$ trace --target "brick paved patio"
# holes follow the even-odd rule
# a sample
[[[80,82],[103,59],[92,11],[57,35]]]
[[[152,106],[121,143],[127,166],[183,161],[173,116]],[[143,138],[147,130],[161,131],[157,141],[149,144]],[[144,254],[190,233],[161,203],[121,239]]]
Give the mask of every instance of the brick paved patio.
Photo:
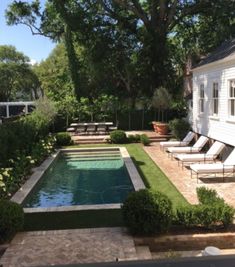
[[[116,258],[123,260],[137,260],[136,250],[134,244],[133,238],[127,234],[125,228],[97,228],[95,229],[85,229],[50,231],[41,231],[18,233],[13,240],[0,261],[0,266],[2,263],[4,267],[13,267],[39,266],[61,264],[85,263],[100,262],[111,262],[116,261]]]
[[[198,202],[196,192],[196,188],[201,186],[205,186],[212,189],[215,189],[221,197],[225,199],[226,202],[235,207],[235,178],[231,177],[225,178],[225,182],[223,182],[221,177],[200,178],[198,184],[195,176],[192,180],[191,177],[190,170],[185,167],[182,171],[181,165],[179,168],[177,160],[172,160],[168,157],[168,153],[161,151],[159,143],[152,143],[151,146],[147,146],[143,148],[149,155],[152,159],[159,167],[168,177],[182,195],[186,198],[189,203],[194,204]]]

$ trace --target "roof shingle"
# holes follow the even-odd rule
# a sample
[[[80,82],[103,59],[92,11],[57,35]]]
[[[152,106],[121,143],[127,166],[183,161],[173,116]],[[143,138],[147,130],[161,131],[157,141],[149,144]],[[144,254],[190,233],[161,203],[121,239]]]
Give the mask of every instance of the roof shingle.
[[[221,60],[233,54],[235,54],[235,38],[225,42],[220,46],[213,52],[208,56],[203,59],[196,65],[192,68],[196,68],[216,61]]]

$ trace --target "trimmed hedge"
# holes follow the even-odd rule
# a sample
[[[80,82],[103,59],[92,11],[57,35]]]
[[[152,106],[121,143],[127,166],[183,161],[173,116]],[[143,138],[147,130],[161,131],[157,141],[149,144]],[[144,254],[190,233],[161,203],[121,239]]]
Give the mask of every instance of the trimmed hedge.
[[[198,199],[201,204],[214,204],[216,202],[220,202],[224,203],[224,200],[222,198],[218,197],[216,190],[205,188],[207,187],[200,187],[198,188],[197,189],[197,193]]]
[[[188,228],[197,227],[201,227],[209,229],[214,229],[214,230],[221,227],[226,228],[233,222],[234,210],[233,208],[226,204],[221,203],[217,203],[213,205],[194,205],[190,207],[184,207],[179,210],[177,210],[177,223],[184,226]]]
[[[112,132],[111,131],[110,138],[111,142],[115,144],[122,144],[127,143],[128,140],[126,135],[125,131],[120,130],[116,130]]]
[[[168,197],[159,192],[147,189],[143,189],[136,192],[130,193],[124,203],[123,202],[122,210],[124,221],[131,233],[136,234],[148,234],[159,233],[167,231],[171,225],[173,214],[172,204]]]
[[[146,134],[142,134],[140,137],[140,142],[145,146],[149,145],[150,143],[150,139],[149,138]]]
[[[59,146],[67,146],[73,144],[70,134],[66,132],[60,132],[55,135],[56,141],[56,145]]]
[[[134,134],[136,135],[128,135],[128,139],[129,143],[136,143],[140,142],[140,135],[138,134]]]
[[[177,210],[176,215],[176,223],[184,226],[189,228],[194,227],[203,227],[209,229],[216,229],[221,227],[226,228],[233,222],[233,218],[235,213],[235,211],[232,207],[225,203],[223,199],[218,196],[215,190],[208,189],[203,187],[197,189],[197,193],[200,205],[194,205],[182,208]]]
[[[24,215],[23,208],[19,205],[16,203],[6,200],[0,200],[0,242],[2,242],[10,239],[16,232],[21,230],[22,228],[23,230],[24,219]]]

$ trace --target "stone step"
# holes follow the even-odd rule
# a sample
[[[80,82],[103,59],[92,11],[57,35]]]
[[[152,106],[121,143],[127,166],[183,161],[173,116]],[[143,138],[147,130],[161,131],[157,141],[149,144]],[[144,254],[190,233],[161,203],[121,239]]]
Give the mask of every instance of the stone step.
[[[74,162],[79,161],[93,161],[108,160],[116,160],[120,159],[120,155],[119,157],[97,157],[99,156],[91,157],[93,156],[84,158],[83,157],[74,159],[72,160],[68,160],[71,162],[76,161]]]
[[[99,144],[106,143],[106,141],[104,140],[95,140],[89,139],[91,140],[74,140],[74,143],[77,144]]]
[[[65,157],[66,159],[75,160],[78,158],[82,158],[97,157],[101,158],[104,157],[120,157],[120,153],[118,154],[119,153],[107,154],[94,154],[92,153],[88,155],[89,154],[85,154],[81,153],[81,154],[71,156],[67,156]]]
[[[80,151],[64,153],[63,155],[66,159],[67,158],[77,157],[81,155],[83,156],[96,155],[100,156],[105,155],[105,156],[112,155],[119,155],[120,157],[120,152],[118,151],[113,151],[109,150],[111,151],[99,150],[101,151]]]
[[[152,259],[152,255],[148,246],[136,246],[135,249],[136,247],[136,253],[139,261],[140,260],[148,260]]]

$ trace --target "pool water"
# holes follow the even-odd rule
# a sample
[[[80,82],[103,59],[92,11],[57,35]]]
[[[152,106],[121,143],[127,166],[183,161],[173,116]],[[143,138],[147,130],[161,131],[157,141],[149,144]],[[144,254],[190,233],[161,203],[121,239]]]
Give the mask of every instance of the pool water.
[[[44,174],[38,183],[25,200],[23,204],[24,207],[32,208],[41,207],[53,207],[77,205],[105,204],[114,203],[123,203],[129,192],[134,191],[133,186],[123,160],[120,155],[116,154],[110,155],[83,155],[76,153],[66,153],[59,155],[60,156]]]

